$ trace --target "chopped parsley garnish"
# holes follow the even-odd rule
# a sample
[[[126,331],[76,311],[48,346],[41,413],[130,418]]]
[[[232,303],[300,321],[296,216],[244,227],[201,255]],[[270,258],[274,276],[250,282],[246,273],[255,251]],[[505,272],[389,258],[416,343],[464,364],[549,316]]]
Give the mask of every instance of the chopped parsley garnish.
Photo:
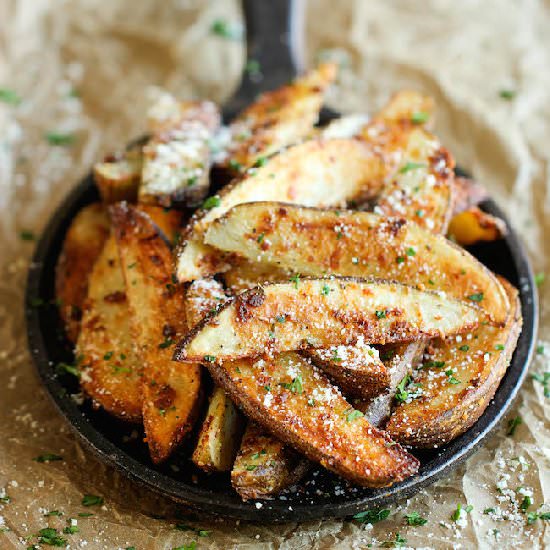
[[[525,496],[520,505],[520,508],[523,513],[525,513],[532,504],[532,500],[530,496]]]
[[[407,162],[399,169],[399,174],[404,174],[414,170],[426,167],[427,166],[423,163]]]
[[[463,346],[462,344],[459,348],[460,351],[465,351],[463,352],[469,351],[470,347],[469,345],[465,344]]]
[[[406,249],[406,255],[410,257],[415,256],[416,254],[416,252],[414,248],[412,247],[410,247]]]
[[[429,119],[429,113],[422,111],[416,111],[418,112],[414,112],[411,116],[411,121],[415,124],[421,124],[427,122]]]
[[[424,215],[424,211],[422,210],[417,210],[415,213],[417,217],[418,217],[422,218]]]
[[[213,21],[213,22],[210,28],[211,33],[216,35],[220,37],[232,40],[240,40],[243,34],[242,29],[238,24],[232,24],[225,20],[220,18]]]
[[[256,239],[258,243],[262,243],[264,239],[265,236],[264,233],[262,233],[256,238],[258,239]]]
[[[252,471],[256,469],[257,467],[257,465],[247,465],[246,468],[247,471]]]
[[[202,208],[207,209],[211,209],[217,207],[221,204],[221,200],[219,196],[215,195],[214,196],[208,197],[203,203]]]
[[[275,318],[278,323],[283,323],[287,320],[286,319],[285,315],[279,315]]]
[[[77,525],[68,524],[63,530],[63,533],[66,534],[74,534],[80,531]]]
[[[406,544],[407,540],[398,533],[396,533],[395,538],[394,540],[390,540],[384,541],[381,545],[381,547],[386,548],[401,548]]]
[[[541,375],[536,373],[531,375],[532,379],[542,384],[544,392],[544,396],[548,398],[549,396],[550,398],[550,372],[546,371]]]
[[[259,61],[258,61],[254,59],[249,59],[245,66],[245,70],[246,72],[250,77],[259,75],[261,71],[261,67]]]
[[[545,274],[542,272],[538,272],[540,273],[535,274],[534,279],[536,286],[539,287],[542,285],[545,279]]]
[[[492,508],[485,508],[482,513],[486,515],[497,512],[496,511],[496,509],[491,507]]]
[[[57,146],[68,146],[73,144],[75,140],[75,136],[72,134],[67,134],[51,131],[53,132],[47,132],[44,136],[47,141],[50,145]]]
[[[406,514],[405,517],[407,524],[411,526],[421,526],[426,524],[428,520],[420,516],[418,512],[411,512],[410,514]]]
[[[333,348],[331,360],[334,362],[338,362],[337,363],[342,361],[342,358],[339,357],[337,348],[335,348],[334,350]]]
[[[56,365],[56,373],[61,374],[65,373],[70,374],[76,377],[80,377],[80,373],[79,369],[75,366],[64,363],[60,363]]]
[[[38,541],[39,543],[57,547],[63,547],[67,544],[67,540],[60,535],[56,529],[52,528],[43,528],[38,533]]]
[[[36,236],[35,235],[32,231],[28,230],[23,230],[21,231],[20,232],[20,236],[21,240],[26,241],[32,241],[36,240]]]
[[[13,105],[17,105],[21,102],[21,98],[19,96],[16,92],[10,89],[4,88],[0,88],[0,101],[9,104]]]
[[[462,505],[458,504],[456,509],[451,516],[451,519],[456,522],[457,521],[461,518],[462,512]],[[463,510],[467,513],[470,513],[473,509],[473,505],[469,505]]]
[[[298,289],[299,284],[300,280],[300,274],[297,274],[290,278],[290,282],[293,282],[296,289]]]
[[[467,296],[468,299],[475,302],[480,302],[482,301],[484,297],[484,293],[482,292],[473,294]]]
[[[390,514],[390,510],[388,509],[375,508],[375,509],[368,510],[358,513],[353,516],[353,519],[357,520],[362,523],[370,524],[374,524],[381,521],[385,520]]]
[[[412,378],[408,373],[399,383],[396,388],[395,398],[398,402],[402,403],[406,402],[409,397],[408,393],[405,389],[407,385],[411,382]]]
[[[95,514],[87,512],[86,512],[82,512],[77,514],[79,515],[77,516],[84,518],[91,517]]]
[[[538,345],[536,348],[536,353],[539,355],[544,355],[545,350],[543,345]]]
[[[347,422],[352,422],[358,418],[363,417],[364,415],[361,411],[357,410],[352,410],[346,414],[346,418]]]
[[[204,358],[204,360],[208,362],[213,363],[216,361],[216,356],[210,355],[205,355]]]
[[[303,381],[301,375],[298,375],[294,378],[293,378],[291,383],[280,383],[279,385],[289,390],[293,393],[302,394],[303,392]]]
[[[518,426],[522,424],[523,422],[522,418],[520,416],[516,416],[508,422],[508,427],[507,434],[505,435],[512,436],[513,436]]]
[[[103,497],[95,495],[90,494],[86,494],[83,498],[81,504],[84,506],[89,507],[87,506],[103,505],[104,501]]]
[[[386,318],[386,310],[376,310],[375,313],[376,317],[379,319]]]
[[[397,264],[401,264],[405,262],[405,257],[403,256],[397,256],[396,259]]]
[[[171,346],[174,342],[172,338],[168,337],[166,337],[164,341],[158,345],[158,348],[161,349],[165,349]]]
[[[60,516],[64,515],[58,510],[53,510],[51,511],[47,512],[43,515],[46,517],[55,516]]]
[[[243,165],[237,161],[233,159],[230,159],[228,163],[229,166],[232,170],[240,172],[243,168]]]
[[[6,504],[10,503],[11,499],[8,495],[5,495],[0,497],[0,503],[5,504]]]
[[[193,177],[189,177],[186,182],[187,184],[187,186],[192,186],[196,184],[198,180],[198,176],[191,176]]]
[[[251,455],[251,458],[254,460],[258,459],[261,455],[264,455],[268,452],[264,449],[263,449],[259,452],[257,452]]]
[[[457,385],[461,383],[460,381],[451,374],[452,375],[448,375],[448,380],[447,380],[449,384],[453,385]]]
[[[505,89],[499,91],[499,97],[502,99],[509,100],[507,101],[513,100],[516,96],[517,92],[513,90]]]
[[[46,463],[55,461],[59,461],[63,460],[63,457],[59,455],[51,453],[45,453],[34,458],[33,460],[40,463]]]
[[[265,165],[267,161],[267,158],[263,156],[261,156],[257,158],[254,164],[254,167],[261,167]]]
[[[495,350],[499,351],[503,351],[505,348],[506,347],[502,344],[496,344],[495,346]]]
[[[328,296],[331,290],[329,286],[326,284],[324,284],[321,290],[321,294],[325,296]]]
[[[430,367],[438,368],[442,368],[446,365],[445,361],[429,361],[425,363],[424,362],[423,367],[425,367],[432,368]]]

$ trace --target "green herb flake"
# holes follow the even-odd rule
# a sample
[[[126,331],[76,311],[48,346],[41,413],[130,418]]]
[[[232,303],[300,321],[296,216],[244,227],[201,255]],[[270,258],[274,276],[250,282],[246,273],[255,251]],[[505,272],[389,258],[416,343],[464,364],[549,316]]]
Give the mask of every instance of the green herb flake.
[[[382,548],[402,548],[407,542],[407,540],[398,533],[396,533],[395,538],[394,540],[390,540],[384,541],[381,545]]]
[[[545,279],[545,274],[542,272],[538,272],[540,273],[535,274],[534,279],[536,286],[539,287],[543,284]]]
[[[422,124],[428,121],[429,119],[429,113],[422,111],[418,111],[411,114],[411,121],[415,124]]]
[[[253,166],[256,167],[260,167],[264,166],[267,162],[267,157],[261,156],[257,158]]]
[[[426,524],[428,520],[420,516],[418,512],[411,512],[410,514],[406,514],[405,517],[407,524],[411,526],[421,526]]]
[[[168,348],[174,344],[174,342],[172,338],[168,337],[166,337],[164,341],[158,345],[159,350],[160,349],[164,349]]]
[[[234,159],[230,159],[228,163],[229,167],[233,170],[239,172],[241,172],[243,169],[243,165]]]
[[[543,345],[538,345],[536,348],[536,353],[539,355],[544,355],[545,351],[545,349]]]
[[[368,510],[354,514],[353,518],[361,523],[370,524],[374,524],[387,519],[390,514],[390,510],[388,509],[375,508],[375,509]]]
[[[399,174],[404,174],[417,169],[424,168],[427,166],[423,163],[407,162],[399,169]]]
[[[499,351],[503,351],[505,348],[506,347],[502,344],[496,344],[495,346],[495,350]]]
[[[396,258],[396,262],[397,264],[401,264],[405,262],[405,257],[403,256],[397,256]]]
[[[516,416],[508,422],[508,425],[507,436],[513,436],[518,426],[522,424],[523,422],[522,418],[520,416]]]
[[[278,323],[283,323],[287,320],[286,319],[285,315],[279,315],[275,318]]]
[[[79,529],[77,525],[68,524],[63,530],[63,533],[66,534],[74,534],[79,532]]]
[[[346,418],[347,422],[352,422],[358,418],[360,418],[364,416],[364,415],[361,411],[357,410],[352,410],[346,414]]]
[[[302,394],[303,392],[303,381],[301,375],[297,375],[292,381],[291,383],[280,383],[279,385],[289,390],[293,393]]]
[[[532,500],[530,496],[525,496],[522,501],[520,505],[520,509],[524,514],[532,504]]]
[[[375,314],[378,319],[381,319],[386,318],[387,314],[386,310],[377,310],[376,309]]]
[[[87,506],[103,505],[104,501],[103,497],[95,495],[90,494],[86,494],[83,498],[81,504],[84,506],[89,507]]]
[[[217,207],[221,204],[221,200],[219,196],[216,195],[208,197],[203,203],[201,207],[208,210]]]
[[[56,529],[52,528],[44,528],[39,531],[37,535],[39,543],[57,547],[62,547],[67,544],[67,540],[60,535]]]
[[[484,297],[484,293],[482,292],[478,293],[472,294],[466,297],[473,302],[480,302],[482,301]]]
[[[490,508],[486,508],[483,510],[483,514],[488,515],[496,512],[496,509],[491,507]]]
[[[204,360],[210,363],[214,363],[216,360],[216,356],[210,355],[205,355],[204,358]]]
[[[431,368],[433,368],[431,367],[440,369],[444,367],[446,363],[445,361],[429,361],[425,363],[424,362],[423,367]]]
[[[257,465],[247,465],[246,468],[247,471],[254,471],[257,467]]]
[[[293,282],[294,284],[295,289],[298,289],[299,284],[300,280],[300,274],[297,274],[290,278],[290,282]]]
[[[18,105],[21,101],[21,99],[17,93],[13,90],[5,88],[0,88],[0,101],[12,105]]]
[[[6,504],[10,503],[11,499],[8,495],[5,495],[0,497],[0,503],[5,504]]]
[[[65,363],[58,363],[55,368],[57,373],[62,374],[66,373],[74,376],[78,378],[79,378],[81,374],[79,370],[76,366],[67,364]]]
[[[34,241],[36,240],[36,236],[32,231],[28,230],[21,230],[19,235],[21,240],[26,241]]]
[[[34,458],[33,460],[40,463],[47,463],[55,461],[62,461],[63,457],[59,455],[51,453],[45,453]]]
[[[258,239],[256,239],[258,243],[262,243],[264,239],[265,236],[264,233],[262,233],[256,238]]]
[[[324,284],[321,290],[321,294],[325,296],[328,296],[331,290],[329,286],[326,284]]]
[[[416,255],[416,252],[414,248],[412,247],[410,247],[406,249],[406,255],[410,257],[412,257]]]
[[[249,59],[246,64],[245,67],[245,72],[250,76],[255,76],[259,75],[261,71],[261,67],[259,61],[258,61],[254,59]]]
[[[78,517],[85,518],[91,517],[95,515],[93,513],[85,512],[80,512],[82,513],[78,513]]]
[[[503,89],[499,91],[499,97],[502,99],[509,101],[513,100],[516,97],[517,93],[516,91],[508,89]]]
[[[68,134],[57,132],[52,131],[44,134],[44,137],[49,144],[53,146],[69,146],[75,143],[75,136],[72,134]]]
[[[198,180],[198,176],[191,176],[193,177],[189,177],[186,181],[187,186],[192,186],[196,184]]]
[[[469,345],[465,344],[463,346],[462,344],[459,348],[460,351],[465,351],[463,352],[469,351],[470,347]]]
[[[243,34],[242,28],[238,24],[233,24],[224,19],[220,18],[213,21],[210,30],[211,33],[222,38],[233,40],[239,40],[242,38]]]

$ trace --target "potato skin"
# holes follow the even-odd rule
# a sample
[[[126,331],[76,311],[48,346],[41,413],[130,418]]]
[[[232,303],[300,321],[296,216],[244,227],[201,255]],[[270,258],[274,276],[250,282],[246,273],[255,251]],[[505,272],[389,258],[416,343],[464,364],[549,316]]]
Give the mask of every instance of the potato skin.
[[[66,234],[61,253],[57,263],[55,277],[56,297],[59,302],[59,311],[64,323],[67,336],[70,341],[75,343],[78,337],[84,301],[86,297],[88,288],[88,281],[94,265],[102,250],[109,233],[110,222],[104,207],[99,203],[92,203],[79,211],[73,220]]]
[[[424,448],[437,448],[449,442],[473,426],[486,409],[507,369],[522,327],[521,308],[517,290],[501,277],[501,282],[507,291],[512,306],[505,326],[501,328],[483,325],[473,332],[474,338],[457,342],[454,338],[443,341],[436,340],[428,348],[424,366],[415,378],[415,382],[423,384],[425,395],[398,406],[392,414],[386,427],[389,434],[403,444]],[[453,369],[452,375],[459,383],[449,384],[448,369]]]

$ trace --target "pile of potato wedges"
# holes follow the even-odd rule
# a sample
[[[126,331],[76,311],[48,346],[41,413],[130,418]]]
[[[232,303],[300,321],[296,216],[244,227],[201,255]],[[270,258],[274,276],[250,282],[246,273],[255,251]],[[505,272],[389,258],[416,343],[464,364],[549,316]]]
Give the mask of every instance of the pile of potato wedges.
[[[480,184],[456,176],[453,157],[433,133],[434,107],[432,99],[416,92],[399,92],[375,116],[346,115],[322,127],[316,126],[325,93],[337,73],[333,65],[322,65],[282,88],[263,94],[227,127],[222,127],[218,107],[209,101],[180,101],[165,92],[147,115],[148,140],[105,159],[93,168],[102,201],[82,208],[68,231],[56,272],[56,291],[67,336],[74,344],[81,389],[95,406],[131,423],[142,423],[152,462],[165,462],[185,439],[193,438],[192,462],[204,472],[230,472],[233,488],[244,499],[273,497],[300,480],[315,462],[348,480],[364,487],[387,487],[416,473],[420,465],[410,449],[440,447],[467,430],[483,413],[505,373],[520,332],[522,323],[517,289],[475,259],[463,246],[502,238],[507,226],[478,207],[486,195]]]

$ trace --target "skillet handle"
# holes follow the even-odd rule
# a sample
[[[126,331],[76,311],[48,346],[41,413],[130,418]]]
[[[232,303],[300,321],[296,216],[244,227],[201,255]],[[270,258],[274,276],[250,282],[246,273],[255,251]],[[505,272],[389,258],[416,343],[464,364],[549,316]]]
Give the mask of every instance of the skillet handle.
[[[292,80],[302,68],[302,43],[303,31],[302,27],[304,4],[303,0],[243,0],[242,4],[245,18],[247,41],[247,61],[239,88],[224,108],[224,118],[227,122],[264,91],[276,88]]]

